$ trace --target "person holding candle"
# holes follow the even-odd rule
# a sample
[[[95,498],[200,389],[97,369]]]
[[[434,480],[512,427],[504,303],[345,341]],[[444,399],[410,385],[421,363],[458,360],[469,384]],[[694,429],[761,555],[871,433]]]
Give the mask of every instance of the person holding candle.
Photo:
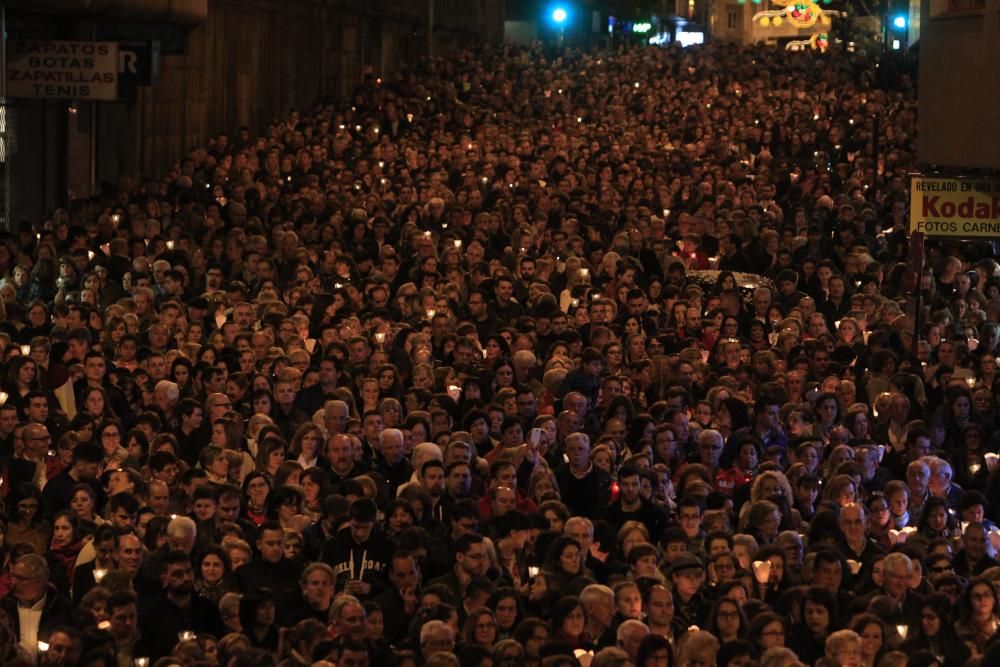
[[[349,594],[366,598],[380,593],[382,589],[382,578],[388,569],[393,549],[392,543],[374,529],[378,508],[373,500],[366,498],[360,498],[352,503],[349,512],[349,525],[339,531],[335,539],[327,543],[320,559],[333,567],[337,580],[337,588]]]
[[[270,520],[261,525],[256,542],[257,558],[237,568],[235,572],[240,591],[245,592],[255,589],[265,587],[271,590],[281,609],[289,609],[300,601],[300,576],[303,569],[303,564],[288,559],[285,555],[285,535],[281,524],[275,520]],[[285,487],[290,490],[295,487]]]
[[[997,593],[990,581],[982,578],[972,578],[962,596],[959,606],[959,617],[955,627],[959,639],[970,648],[973,657],[981,655],[989,644],[996,638],[1000,620],[998,613]]]
[[[97,557],[89,562],[78,565],[73,572],[72,587],[72,599],[77,605],[85,594],[98,585],[107,573],[116,568],[115,557],[117,542],[117,530],[112,524],[105,524],[98,527],[93,537],[92,544]]]
[[[30,656],[36,656],[41,642],[45,644],[57,626],[71,624],[74,612],[72,604],[68,598],[49,587],[50,579],[50,570],[45,558],[37,554],[26,554],[16,560],[11,570],[13,583],[12,593],[0,601],[0,611],[6,614],[13,632],[23,652]]]
[[[190,631],[198,634],[207,633],[218,637],[223,634],[223,624],[217,605],[196,593],[194,585],[193,570],[189,554],[179,550],[170,550],[164,557],[163,589],[161,595],[146,602],[140,612],[139,626],[142,630],[142,645],[150,660],[154,662],[163,656],[170,654],[181,632]]]
[[[900,649],[910,655],[917,650],[929,650],[934,654],[942,657],[944,667],[964,667],[970,656],[970,648],[957,636],[954,618],[954,608],[948,596],[943,593],[933,593],[928,595],[921,609],[921,619],[919,625],[910,628],[907,639],[901,644]]]

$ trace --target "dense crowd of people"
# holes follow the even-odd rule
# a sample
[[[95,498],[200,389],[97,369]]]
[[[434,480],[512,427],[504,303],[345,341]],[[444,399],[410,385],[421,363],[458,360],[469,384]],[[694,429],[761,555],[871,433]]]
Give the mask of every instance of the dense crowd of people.
[[[496,46],[421,63],[393,81],[369,78],[350,100],[290,113],[263,128],[216,134],[159,176],[120,183],[19,229],[0,242],[0,341],[2,345],[0,659],[3,665],[178,666],[737,666],[950,667],[997,664],[1000,519],[997,411],[1000,275],[992,244],[927,243],[924,272],[907,265],[907,173],[915,167],[916,100],[907,70],[859,51],[818,54],[715,45],[548,54],[540,47]]]

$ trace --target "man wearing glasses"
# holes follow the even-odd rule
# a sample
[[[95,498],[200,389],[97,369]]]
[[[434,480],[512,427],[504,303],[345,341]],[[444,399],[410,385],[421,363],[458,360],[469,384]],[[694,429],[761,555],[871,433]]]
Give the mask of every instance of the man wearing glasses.
[[[52,443],[52,438],[46,426],[41,423],[30,422],[23,428],[22,436],[24,444],[22,450],[11,463],[11,485],[16,488],[18,483],[27,482],[37,485],[40,490],[45,484],[45,457]]]
[[[37,655],[40,643],[47,643],[56,627],[72,624],[74,614],[71,602],[64,596],[49,588],[49,567],[44,557],[37,554],[27,554],[18,559],[11,570],[12,594],[0,602],[0,610],[6,614],[22,650],[30,656]]]
[[[37,461],[29,456],[26,450],[28,445],[26,441],[24,432],[30,426],[24,422],[16,426],[13,432],[13,440],[14,454],[13,458],[0,458],[0,467],[3,471],[0,477],[9,489],[16,488],[22,483],[30,483],[39,484],[39,474]]]
[[[899,552],[889,553],[883,561],[883,586],[863,598],[858,602],[866,604],[874,597],[887,594],[897,604],[904,622],[911,627],[919,627],[924,598],[911,587],[914,577],[914,565],[909,556]]]

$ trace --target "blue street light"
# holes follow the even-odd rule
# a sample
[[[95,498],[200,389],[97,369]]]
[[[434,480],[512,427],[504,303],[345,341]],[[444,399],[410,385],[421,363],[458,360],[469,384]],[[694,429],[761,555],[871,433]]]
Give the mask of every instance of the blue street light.
[[[558,24],[562,24],[566,21],[568,17],[568,13],[565,8],[560,7],[556,7],[552,12],[551,17],[554,23]]]
[[[907,24],[907,20],[905,16],[899,15],[893,18],[893,26],[898,29],[905,29]]]

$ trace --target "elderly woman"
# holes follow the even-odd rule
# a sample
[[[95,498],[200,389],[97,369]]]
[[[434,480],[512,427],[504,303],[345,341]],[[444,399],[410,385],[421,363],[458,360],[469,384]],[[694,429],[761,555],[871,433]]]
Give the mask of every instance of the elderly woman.
[[[833,633],[828,636],[825,643],[825,654],[827,658],[832,658],[842,667],[862,667],[863,663],[862,656],[862,639],[854,630],[844,629]]]
[[[686,633],[678,642],[676,660],[676,665],[716,665],[716,656],[720,647],[719,639],[709,631],[695,629],[694,631]]]

